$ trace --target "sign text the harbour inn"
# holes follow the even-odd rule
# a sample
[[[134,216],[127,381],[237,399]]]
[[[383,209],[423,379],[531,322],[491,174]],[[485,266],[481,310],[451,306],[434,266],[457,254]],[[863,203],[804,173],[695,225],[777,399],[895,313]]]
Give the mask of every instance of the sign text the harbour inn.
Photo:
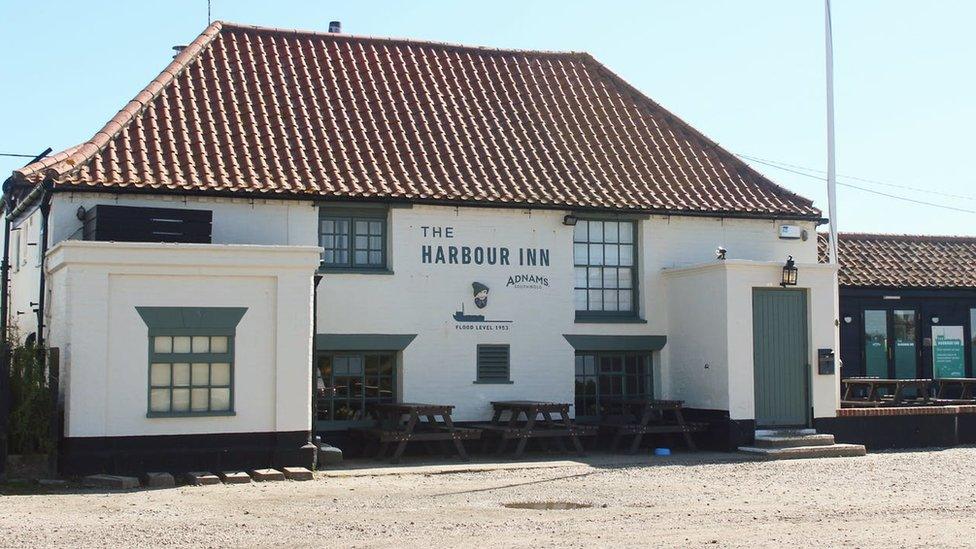
[[[495,265],[508,266],[513,265],[546,267],[550,266],[550,250],[546,248],[512,248],[503,246],[467,245],[443,245],[425,244],[420,247],[422,264]],[[454,239],[454,227],[441,227],[421,226],[424,238],[437,239]]]

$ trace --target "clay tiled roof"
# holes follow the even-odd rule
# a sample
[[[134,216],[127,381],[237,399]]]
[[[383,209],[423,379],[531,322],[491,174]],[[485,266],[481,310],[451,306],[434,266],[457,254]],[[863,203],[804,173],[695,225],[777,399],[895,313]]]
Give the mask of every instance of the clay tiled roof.
[[[261,28],[218,22],[211,25],[91,140],[14,172],[14,181],[35,183],[49,176],[57,188],[107,188],[137,192],[190,192],[291,197],[324,196],[345,198],[563,206],[586,208],[742,214],[766,217],[820,218],[810,201],[777,186],[627,84],[587,54],[500,50],[403,40]]]
[[[904,235],[841,233],[838,239],[838,254],[840,266],[839,281],[841,286],[908,288],[976,288],[976,237]],[[819,239],[821,261],[826,259],[827,236],[820,232]]]

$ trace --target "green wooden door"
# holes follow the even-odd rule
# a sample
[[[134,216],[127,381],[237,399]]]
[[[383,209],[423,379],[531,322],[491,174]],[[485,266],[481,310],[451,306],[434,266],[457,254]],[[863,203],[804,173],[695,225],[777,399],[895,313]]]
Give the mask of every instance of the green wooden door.
[[[754,379],[756,420],[757,426],[773,427],[778,426],[806,426],[808,422],[809,405],[808,398],[808,345],[806,293],[802,290],[782,289],[754,289],[753,298]]]

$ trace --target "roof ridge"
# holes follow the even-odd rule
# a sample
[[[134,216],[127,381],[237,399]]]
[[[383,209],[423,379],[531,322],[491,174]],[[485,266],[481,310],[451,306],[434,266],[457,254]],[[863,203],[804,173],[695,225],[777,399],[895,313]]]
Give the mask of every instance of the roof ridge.
[[[217,21],[214,23],[221,23],[223,29],[280,34],[291,34],[301,36],[314,36],[339,40],[364,41],[386,43],[399,43],[420,46],[438,47],[442,48],[486,52],[522,54],[533,54],[545,56],[572,56],[589,55],[584,52],[573,50],[547,50],[508,48],[502,48],[490,46],[479,46],[459,43],[399,37],[390,37],[310,30],[253,25],[224,21]]]
[[[139,114],[148,106],[150,102],[180,75],[219,34],[223,25],[222,21],[214,21],[189,44],[147,85],[86,142],[71,147],[14,171],[14,176],[25,180],[32,173],[43,170],[47,176],[60,177],[66,175],[81,167],[102,150]],[[68,164],[68,169],[55,169],[60,164]]]

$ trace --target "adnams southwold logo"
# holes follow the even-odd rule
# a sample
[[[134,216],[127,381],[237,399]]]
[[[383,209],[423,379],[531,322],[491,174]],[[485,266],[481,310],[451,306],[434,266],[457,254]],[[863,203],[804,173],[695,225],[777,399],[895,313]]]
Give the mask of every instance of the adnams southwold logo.
[[[509,275],[505,286],[518,289],[541,289],[549,287],[549,277],[547,276],[527,274],[518,274],[516,275]]]

